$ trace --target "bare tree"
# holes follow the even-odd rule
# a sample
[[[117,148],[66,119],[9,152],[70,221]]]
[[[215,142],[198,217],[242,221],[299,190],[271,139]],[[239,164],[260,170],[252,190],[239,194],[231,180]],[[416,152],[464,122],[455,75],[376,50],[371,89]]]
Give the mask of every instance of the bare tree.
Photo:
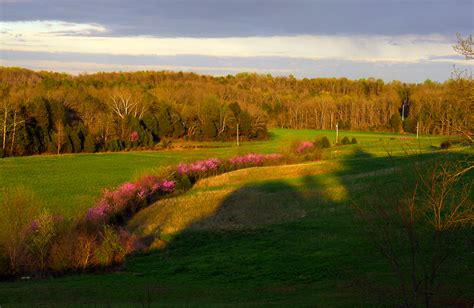
[[[8,100],[9,92],[9,87],[3,84],[0,87],[1,103],[0,112],[2,113],[1,116],[1,122],[2,144],[2,150],[5,151],[7,141],[7,137],[9,125],[9,114],[11,110],[11,105],[12,105],[9,99]]]
[[[145,110],[145,106],[137,96],[137,95],[126,89],[115,89],[110,96],[111,101],[110,106],[112,110],[120,119],[124,119],[128,116],[132,116],[140,118],[143,117]]]
[[[378,250],[391,266],[398,279],[404,306],[411,307],[418,306],[422,300],[427,307],[433,306],[433,300],[441,284],[443,268],[453,256],[455,251],[459,249],[459,244],[466,240],[465,236],[471,232],[474,221],[474,205],[471,194],[472,184],[466,175],[474,166],[471,159],[465,157],[459,158],[446,154],[438,159],[427,162],[413,164],[410,173],[399,172],[400,185],[395,185],[395,189],[403,192],[401,198],[395,198],[392,192],[389,197],[383,193],[388,188],[378,189],[379,193],[366,201],[364,205],[357,205],[356,209],[365,222],[369,232],[370,239]],[[409,180],[414,177],[414,181]]]
[[[463,38],[461,34],[457,33],[456,35],[458,40],[457,44],[453,45],[453,49],[460,54],[464,55],[468,60],[470,59],[474,59],[473,39],[472,35],[470,35],[465,38]]]
[[[64,144],[65,136],[64,130],[65,130],[64,124],[62,120],[58,119],[55,124],[56,130],[56,136],[55,140],[57,148],[57,154],[59,155],[61,151],[62,145]]]
[[[472,35],[470,35],[464,39],[461,34],[458,33],[456,34],[458,41],[457,45],[453,45],[453,49],[460,54],[464,55],[468,61],[469,60],[474,59],[473,39]],[[463,85],[462,81],[467,80],[472,82],[472,72],[458,70],[454,67],[453,75],[452,79]],[[474,107],[472,101],[474,98],[474,92],[471,85],[467,87],[460,87],[456,90],[460,93],[470,101],[467,107],[471,112]],[[454,128],[458,133],[462,134],[469,143],[473,143],[471,127],[471,124],[463,125],[456,124]],[[472,113],[468,118],[472,124]]]
[[[15,142],[16,130],[17,126],[25,122],[25,120],[19,120],[18,117],[18,106],[17,104],[13,110],[13,121],[11,125],[12,126],[12,130],[11,145],[10,152],[13,156]]]

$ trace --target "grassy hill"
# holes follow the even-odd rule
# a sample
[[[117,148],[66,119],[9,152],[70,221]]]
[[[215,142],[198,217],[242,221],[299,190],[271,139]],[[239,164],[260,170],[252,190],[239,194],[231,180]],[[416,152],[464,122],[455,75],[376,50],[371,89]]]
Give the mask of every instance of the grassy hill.
[[[138,235],[148,237],[154,250],[128,257],[123,267],[115,272],[2,283],[0,289],[0,304],[91,305],[127,305],[147,306],[151,304],[174,305],[295,305],[299,306],[316,305],[344,306],[353,305],[396,305],[398,301],[398,284],[388,264],[373,247],[367,233],[366,223],[357,217],[354,205],[364,205],[367,195],[377,198],[398,198],[401,194],[399,182],[412,182],[412,167],[415,162],[433,159],[440,154],[400,155],[408,142],[415,149],[416,140],[393,135],[348,133],[357,137],[360,144],[331,148],[327,154],[328,160],[295,165],[243,169],[200,181],[184,195],[159,201],[136,215],[126,227]],[[314,139],[316,134],[330,135],[325,132],[275,130],[271,141],[245,145],[239,148],[215,148],[189,151],[168,151],[160,153],[119,153],[57,157],[12,158],[11,168],[24,168],[24,173],[10,176],[20,182],[36,169],[36,176],[45,178],[43,184],[63,183],[64,197],[56,199],[43,193],[42,197],[55,202],[74,199],[68,195],[75,192],[74,184],[67,182],[74,176],[61,168],[76,165],[78,181],[87,187],[78,194],[91,199],[103,187],[127,180],[143,168],[212,156],[229,156],[239,152],[273,152],[286,145],[291,139]],[[457,258],[446,266],[436,305],[468,304],[474,298],[474,280],[468,269],[473,269],[472,247],[456,247]],[[33,163],[35,159],[39,161],[43,159],[64,176],[63,182],[55,179],[54,174]],[[422,139],[421,150],[431,152],[431,145],[438,146],[441,139]],[[40,193],[41,184],[27,181],[37,189]],[[64,203],[63,208],[72,204]]]
[[[57,155],[46,155],[0,159],[0,187],[8,187],[21,185],[34,192],[44,205],[53,211],[67,217],[79,215],[92,204],[104,188],[116,186],[147,170],[181,162],[213,157],[228,157],[250,152],[263,153],[283,152],[287,150],[292,140],[313,140],[318,136],[327,136],[331,140],[335,140],[335,131],[299,130],[274,129],[270,131],[270,140],[244,143],[239,148],[228,142],[209,142],[205,143],[175,142],[172,150],[152,152],[130,152],[110,153]],[[359,132],[340,132],[340,139],[345,136],[356,137],[358,142],[357,147],[374,156],[387,156],[387,152],[396,155],[403,154],[405,150],[412,150],[431,151],[433,146],[438,148],[444,137],[423,137],[418,140],[412,135],[406,135]],[[332,147],[326,154],[328,159],[340,159],[353,155],[355,146]],[[194,149],[183,148],[194,146],[206,147]]]

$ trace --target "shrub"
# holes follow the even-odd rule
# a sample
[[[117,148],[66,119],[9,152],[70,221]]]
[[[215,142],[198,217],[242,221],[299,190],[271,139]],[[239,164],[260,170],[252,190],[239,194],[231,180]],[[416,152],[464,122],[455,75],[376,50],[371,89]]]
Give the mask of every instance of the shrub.
[[[325,136],[321,138],[317,138],[314,143],[315,146],[319,148],[330,148],[331,145],[329,139]]]
[[[188,163],[180,163],[176,168],[176,174],[180,177],[187,177],[191,184],[199,179],[219,174],[228,171],[249,167],[260,166],[280,160],[284,157],[282,154],[260,154],[250,153],[245,155],[233,157],[225,161],[214,158]]]
[[[234,157],[229,159],[228,162],[230,165],[231,170],[234,170],[248,167],[261,166],[267,163],[274,162],[280,160],[284,157],[282,154],[257,154],[252,153],[241,156]]]
[[[138,132],[136,131],[134,131],[130,133],[130,141],[133,142],[137,142],[139,140],[140,136]]]
[[[442,147],[440,148],[446,149],[450,148],[452,145],[451,141],[447,140],[445,141],[443,141],[440,146]]]
[[[163,137],[161,141],[161,145],[164,149],[168,149],[171,148],[172,141],[170,140],[172,139],[166,138]]]
[[[70,269],[74,268],[76,265],[74,258],[76,255],[82,252],[81,250],[76,251],[77,238],[76,238],[70,233],[62,236],[52,245],[50,255],[49,264],[51,269],[56,272],[61,272]]]
[[[309,161],[320,160],[322,157],[322,149],[315,147],[311,150],[311,151],[303,155],[302,160],[303,161]]]
[[[288,157],[288,161],[295,162],[301,162],[306,161],[317,160],[321,159],[322,155],[322,150],[323,142],[321,138],[321,140],[317,139],[317,140],[313,142],[309,141],[293,141],[290,147],[290,152]]]
[[[347,145],[351,143],[348,137],[346,136],[341,140],[341,144],[343,145]]]
[[[209,158],[211,159],[202,160],[191,163],[185,164],[187,163],[182,163],[178,165],[177,169],[177,173],[182,176],[182,175],[186,175],[191,178],[195,180],[204,177],[217,174],[219,167],[222,163],[219,159],[213,158]]]
[[[357,144],[358,143],[356,138],[354,136],[351,141],[351,144]]]
[[[65,232],[52,246],[50,256],[50,268],[56,272],[62,272],[70,270],[85,270],[93,264],[94,251],[97,249],[97,237],[95,234],[77,230],[70,230],[69,232]]]
[[[184,175],[179,178],[178,187],[184,191],[185,191],[189,190],[192,186],[192,184],[188,176],[186,175]]]
[[[121,243],[120,238],[116,231],[110,226],[106,225],[100,235],[101,237],[101,242],[94,254],[95,260],[98,266],[108,266],[119,263],[123,260],[126,252]]]
[[[305,141],[295,140],[291,143],[290,148],[290,150],[292,154],[300,155],[310,150],[315,145],[310,141]]]
[[[134,235],[130,233],[126,230],[122,228],[119,228],[117,232],[118,232],[118,234],[119,240],[121,245],[124,250],[124,255],[136,251],[144,250],[146,247],[144,244],[142,239],[136,235]]]
[[[27,240],[32,231],[32,224],[38,212],[39,204],[33,194],[24,188],[20,187],[17,187],[3,190],[3,199],[0,205],[0,249],[8,261],[8,270],[10,274],[17,274],[26,266],[28,253]]]
[[[56,235],[55,219],[48,211],[43,211],[38,218],[33,221],[31,226],[32,232],[29,243],[29,248],[33,258],[34,258],[34,262],[33,266],[38,269],[42,272],[44,272],[46,268],[48,255],[50,251],[51,246]]]

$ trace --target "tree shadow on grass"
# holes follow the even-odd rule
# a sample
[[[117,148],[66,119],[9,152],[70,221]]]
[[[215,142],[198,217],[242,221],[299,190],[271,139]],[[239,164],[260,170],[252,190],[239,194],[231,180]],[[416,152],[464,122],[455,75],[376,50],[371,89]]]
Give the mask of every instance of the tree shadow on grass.
[[[276,180],[242,186],[227,196],[212,215],[194,221],[169,241],[164,249],[139,257],[130,263],[130,270],[138,269],[132,263],[141,263],[140,258],[146,259],[156,272],[171,272],[173,276],[165,277],[174,281],[185,282],[190,285],[203,283],[227,296],[228,302],[259,303],[264,300],[270,303],[312,304],[325,302],[333,304],[397,304],[399,297],[397,282],[393,277],[389,266],[372,245],[365,231],[364,222],[357,218],[352,203],[362,203],[366,195],[377,196],[381,190],[395,198],[398,193],[395,186],[401,180],[396,170],[410,167],[414,160],[432,159],[433,155],[386,158],[376,158],[361,150],[356,150],[351,157],[341,162],[340,170],[330,174],[304,175],[298,180]]]
[[[227,195],[211,214],[192,220],[182,231],[162,238],[168,242],[164,248],[128,257],[122,273],[115,274],[65,278],[49,285],[46,290],[41,287],[24,287],[15,292],[37,303],[56,303],[52,299],[63,296],[71,302],[160,304],[236,304],[259,305],[267,304],[298,305],[330,304],[338,306],[356,304],[394,305],[398,302],[396,282],[393,278],[389,267],[372,246],[364,230],[364,223],[356,218],[352,203],[361,201],[366,194],[377,195],[377,189],[389,189],[392,184],[400,180],[393,169],[408,166],[416,159],[430,159],[434,155],[425,155],[421,157],[375,158],[359,149],[350,158],[340,161],[341,167],[330,174],[302,174],[299,179],[273,180],[245,185]],[[0,302],[12,302],[12,300],[2,300],[0,292]]]

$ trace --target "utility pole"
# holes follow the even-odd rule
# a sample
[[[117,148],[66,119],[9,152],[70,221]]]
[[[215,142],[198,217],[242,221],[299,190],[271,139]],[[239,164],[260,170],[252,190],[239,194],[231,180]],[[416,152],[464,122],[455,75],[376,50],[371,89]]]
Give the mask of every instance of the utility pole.
[[[417,139],[419,139],[419,122],[417,122],[416,130],[417,134]]]
[[[338,123],[336,123],[336,144],[338,144]]]
[[[240,146],[239,137],[239,125],[237,122],[237,146]]]
[[[402,123],[404,120],[405,110],[404,112],[405,108],[406,98],[403,102],[402,107]]]

